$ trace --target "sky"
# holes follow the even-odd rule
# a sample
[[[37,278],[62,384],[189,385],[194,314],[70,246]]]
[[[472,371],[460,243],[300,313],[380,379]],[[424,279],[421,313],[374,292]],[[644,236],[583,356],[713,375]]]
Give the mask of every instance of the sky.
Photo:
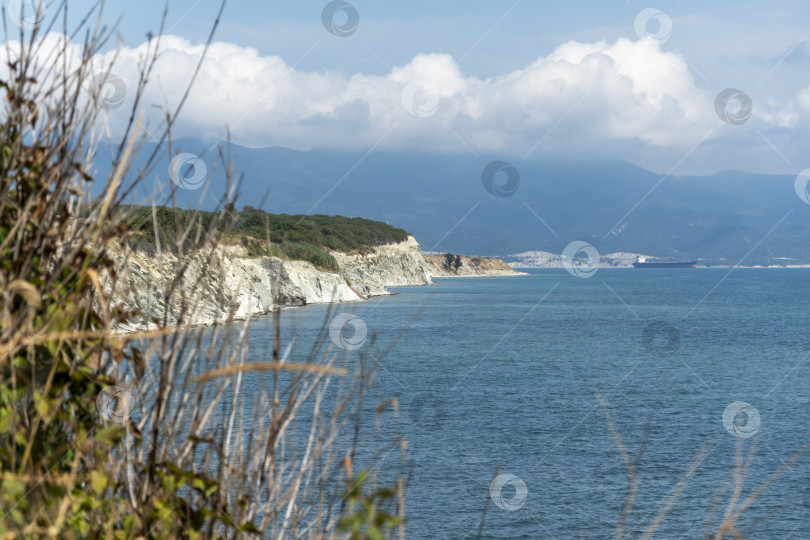
[[[230,131],[233,142],[249,147],[282,146],[299,149],[322,148],[363,153],[374,150],[433,152],[501,156],[510,159],[622,159],[665,174],[708,174],[729,169],[794,175],[810,166],[810,1],[688,1],[643,2],[627,0],[543,1],[386,2],[355,0],[351,2],[231,2],[226,5],[215,37],[174,134],[217,141]],[[158,124],[161,107],[174,107],[188,84],[221,3],[210,0],[174,0],[169,3],[160,58],[145,96],[149,121]],[[127,119],[148,32],[158,33],[165,2],[147,0],[136,2],[108,2],[101,20],[116,27],[121,42],[111,44],[98,59],[101,72],[115,56],[110,72],[124,83],[122,106],[108,109],[110,129],[119,131]],[[70,20],[77,21],[93,2],[70,2]],[[45,14],[45,29],[59,2],[52,2]],[[11,15],[20,1],[4,1]]]

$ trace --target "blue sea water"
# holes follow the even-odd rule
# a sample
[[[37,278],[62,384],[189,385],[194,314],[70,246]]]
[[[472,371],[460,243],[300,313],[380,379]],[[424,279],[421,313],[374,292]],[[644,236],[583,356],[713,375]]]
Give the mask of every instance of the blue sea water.
[[[741,504],[777,471],[783,471],[735,521],[744,538],[810,538],[810,454],[788,462],[810,437],[810,271],[799,269],[598,270],[590,279],[575,278],[562,270],[536,270],[524,277],[437,280],[434,286],[395,289],[398,294],[361,303],[284,310],[282,320],[285,344],[296,338],[291,360],[302,360],[322,324],[337,312],[350,312],[364,321],[369,333],[364,345],[372,355],[389,349],[371,389],[370,408],[392,397],[399,401],[399,414],[385,413],[381,435],[408,439],[407,533],[409,538],[477,538],[578,538],[606,538],[614,535],[631,480],[606,416],[610,415],[639,481],[625,530],[627,537],[638,538],[662,514],[655,538],[702,538],[712,515],[713,531],[732,499],[736,451],[741,451],[743,486],[735,505]],[[267,326],[255,320],[252,341],[267,341]]]

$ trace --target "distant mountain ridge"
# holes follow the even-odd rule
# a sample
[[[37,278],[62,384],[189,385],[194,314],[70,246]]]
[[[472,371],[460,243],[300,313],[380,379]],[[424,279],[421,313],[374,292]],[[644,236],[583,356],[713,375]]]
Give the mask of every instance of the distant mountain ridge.
[[[578,239],[592,244],[601,254],[616,252],[645,253],[655,257],[698,260],[703,264],[766,264],[776,258],[792,263],[810,262],[810,207],[794,194],[794,177],[727,171],[709,176],[664,176],[622,161],[549,162],[528,160],[511,162],[520,179],[514,195],[500,198],[487,190],[482,181],[482,170],[500,156],[487,156],[373,152],[366,154],[319,150],[299,151],[283,148],[252,149],[232,146],[236,170],[243,173],[238,204],[257,206],[266,195],[263,209],[273,213],[341,215],[379,220],[414,233],[423,250],[481,255],[504,256],[530,251],[561,253],[567,244]],[[196,190],[177,189],[176,196],[179,206],[212,209],[226,188],[221,164],[214,166],[216,152],[200,140],[184,139],[174,142],[174,152],[193,152],[205,163],[209,177],[204,187]],[[164,156],[155,166],[153,175],[163,186],[163,202],[169,193],[169,156]],[[95,164],[101,174],[110,167],[103,147]],[[153,186],[143,186],[136,202],[149,202]],[[495,178],[496,183],[506,183],[505,173]]]

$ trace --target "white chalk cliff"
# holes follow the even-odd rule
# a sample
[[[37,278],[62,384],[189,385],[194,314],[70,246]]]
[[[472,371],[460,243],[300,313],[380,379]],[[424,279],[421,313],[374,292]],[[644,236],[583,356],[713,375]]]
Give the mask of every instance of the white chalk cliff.
[[[366,297],[388,294],[387,288],[392,287],[431,284],[430,274],[427,265],[421,254],[419,245],[413,236],[409,236],[407,240],[400,243],[393,243],[375,247],[374,252],[366,254],[348,254],[337,252],[331,252],[341,268],[341,273],[357,292]]]
[[[358,301],[374,296],[389,294],[388,287],[431,284],[430,275],[416,240],[410,235],[406,241],[376,246],[370,253],[360,254],[332,253],[341,268],[339,273],[323,272],[306,261],[288,261],[273,257],[250,258],[242,246],[223,246],[197,251],[180,259],[171,253],[153,254],[142,251],[112,254],[116,264],[117,280],[105,279],[105,293],[112,296],[117,304],[127,311],[137,311],[124,330],[177,324],[185,305],[185,319],[196,325],[207,325],[225,321],[232,315],[237,320],[269,312],[276,306],[299,306],[309,304]],[[181,283],[174,283],[183,265],[185,269]]]

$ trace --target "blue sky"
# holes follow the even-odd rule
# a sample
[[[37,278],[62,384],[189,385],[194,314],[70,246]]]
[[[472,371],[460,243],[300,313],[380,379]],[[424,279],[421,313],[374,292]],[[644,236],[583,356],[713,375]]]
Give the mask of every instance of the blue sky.
[[[355,0],[350,3],[359,15],[359,27],[348,37],[338,37],[327,32],[320,20],[326,2],[230,2],[215,38],[222,43],[198,92],[221,97],[192,100],[180,129],[216,139],[228,124],[236,142],[250,146],[331,147],[361,152],[378,145],[381,149],[485,153],[537,157],[552,156],[624,159],[664,173],[676,164],[682,173],[734,169],[790,173],[810,166],[805,162],[810,135],[810,2],[802,1],[616,1],[390,2]],[[156,75],[164,83],[152,98],[170,104],[181,73],[207,35],[220,3],[212,0],[170,2],[166,32],[177,39],[166,44],[177,54]],[[133,3],[109,2],[104,18],[111,23],[121,15],[120,34],[133,59],[148,30],[157,31],[164,2],[149,0]],[[725,88],[737,88],[752,98],[753,114],[743,125],[731,126],[716,115],[712,101]],[[660,11],[673,29],[667,39],[659,39],[657,18],[644,26],[649,35],[641,37],[636,29],[639,15],[649,7]],[[386,108],[406,95],[418,101],[416,115]],[[117,68],[124,80],[135,82],[127,71],[127,53]],[[72,2],[71,11],[76,15],[91,3]]]
[[[753,70],[760,63],[764,74],[781,55],[797,45],[810,30],[810,3],[799,0],[763,2],[759,0],[698,2],[693,0],[656,2],[609,0],[577,1],[491,1],[433,2],[422,0],[403,2],[352,1],[360,15],[360,24],[352,39],[338,39],[325,35],[319,19],[325,2],[229,2],[216,38],[254,48],[263,54],[280,56],[293,64],[316,42],[324,44],[301,64],[310,69],[340,68],[369,73],[383,73],[386,69],[365,44],[390,65],[405,63],[419,53],[444,52],[458,59],[465,56],[465,71],[480,76],[491,76],[526,65],[567,40],[591,41],[635,36],[633,25],[637,12],[650,7],[661,9],[675,21],[673,34],[666,48],[689,53],[694,64],[711,72],[727,61],[748,63]],[[166,25],[170,32],[197,42],[204,40],[220,4],[217,0],[172,0]],[[105,8],[107,21],[122,15],[121,33],[128,45],[140,43],[148,30],[157,31],[164,4],[163,0],[144,0],[121,5],[113,1]],[[75,14],[92,2],[73,2]]]

